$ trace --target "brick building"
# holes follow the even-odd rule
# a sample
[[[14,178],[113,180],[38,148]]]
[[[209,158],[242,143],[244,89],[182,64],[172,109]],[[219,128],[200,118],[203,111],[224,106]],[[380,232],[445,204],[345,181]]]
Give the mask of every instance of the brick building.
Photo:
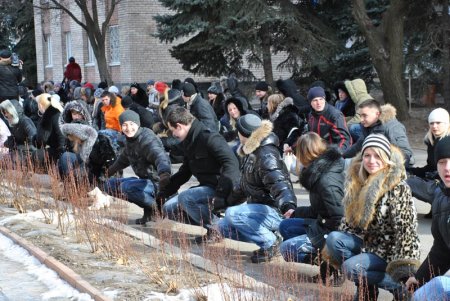
[[[175,78],[183,79],[187,77],[192,77],[198,82],[209,82],[217,78],[197,76],[183,70],[180,64],[170,56],[169,50],[171,44],[162,43],[151,35],[156,32],[156,23],[152,16],[169,12],[156,0],[122,0],[117,6],[110,23],[106,42],[107,48],[107,59],[113,80],[116,85],[138,82],[143,83],[150,79],[170,82]],[[67,15],[57,10],[44,11],[35,7],[34,15],[37,59],[37,77],[39,82],[46,80],[61,81],[69,57],[73,56],[82,69],[83,81],[98,83],[100,80],[93,52],[88,41],[85,31]],[[282,58],[274,56],[274,78],[289,77],[289,73],[282,73],[275,68]],[[97,0],[100,21],[104,20],[105,14],[105,0]],[[71,4],[73,14],[81,19],[81,12],[75,4]],[[263,72],[261,68],[252,70],[258,79],[263,78]],[[33,0],[36,7],[49,0]]]

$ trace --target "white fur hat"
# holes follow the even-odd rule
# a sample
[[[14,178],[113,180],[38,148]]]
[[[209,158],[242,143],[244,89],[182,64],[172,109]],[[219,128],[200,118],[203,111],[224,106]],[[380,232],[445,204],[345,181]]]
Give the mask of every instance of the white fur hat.
[[[430,113],[428,117],[428,123],[436,122],[440,122],[448,124],[450,123],[450,119],[448,111],[442,108],[437,108]]]

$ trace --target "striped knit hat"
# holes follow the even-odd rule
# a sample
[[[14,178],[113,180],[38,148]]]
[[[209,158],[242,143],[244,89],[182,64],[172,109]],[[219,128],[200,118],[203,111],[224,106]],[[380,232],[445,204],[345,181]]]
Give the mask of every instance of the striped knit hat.
[[[369,134],[365,139],[362,146],[362,151],[360,152],[364,153],[365,149],[369,148],[370,147],[375,147],[379,148],[385,152],[388,156],[390,159],[391,154],[391,149],[389,140],[383,135],[381,134]]]

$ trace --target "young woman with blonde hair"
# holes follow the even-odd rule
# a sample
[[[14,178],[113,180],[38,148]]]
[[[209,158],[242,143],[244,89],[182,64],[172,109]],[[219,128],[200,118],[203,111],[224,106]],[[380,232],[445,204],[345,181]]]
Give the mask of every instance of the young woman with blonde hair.
[[[413,197],[425,202],[431,204],[434,197],[434,192],[438,186],[439,178],[434,158],[434,152],[436,143],[442,138],[448,136],[450,133],[450,119],[448,111],[442,108],[438,108],[429,113],[428,120],[429,128],[424,140],[424,142],[427,147],[427,164],[422,167],[416,167],[406,168],[409,174],[407,182],[411,189]],[[432,218],[431,208],[429,213],[425,215],[425,218]]]
[[[406,296],[406,288],[402,283],[418,268],[420,256],[417,229],[417,215],[409,186],[405,183],[406,177],[403,155],[399,149],[390,143],[384,135],[378,134],[371,134],[364,139],[361,153],[352,161],[347,173],[346,193],[343,199],[344,211],[344,218],[340,227],[340,231],[331,232],[326,239],[326,252],[334,265],[342,265],[343,274],[355,283],[357,290],[354,300],[377,300],[379,287],[392,292],[395,300],[403,300]]]

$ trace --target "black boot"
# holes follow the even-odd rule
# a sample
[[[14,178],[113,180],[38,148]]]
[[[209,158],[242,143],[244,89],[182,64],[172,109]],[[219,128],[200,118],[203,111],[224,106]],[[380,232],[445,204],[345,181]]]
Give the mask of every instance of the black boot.
[[[147,223],[145,222],[151,221],[153,214],[153,209],[150,207],[145,207],[144,209],[144,213],[142,218],[136,219],[136,224],[140,225],[144,225]]]

